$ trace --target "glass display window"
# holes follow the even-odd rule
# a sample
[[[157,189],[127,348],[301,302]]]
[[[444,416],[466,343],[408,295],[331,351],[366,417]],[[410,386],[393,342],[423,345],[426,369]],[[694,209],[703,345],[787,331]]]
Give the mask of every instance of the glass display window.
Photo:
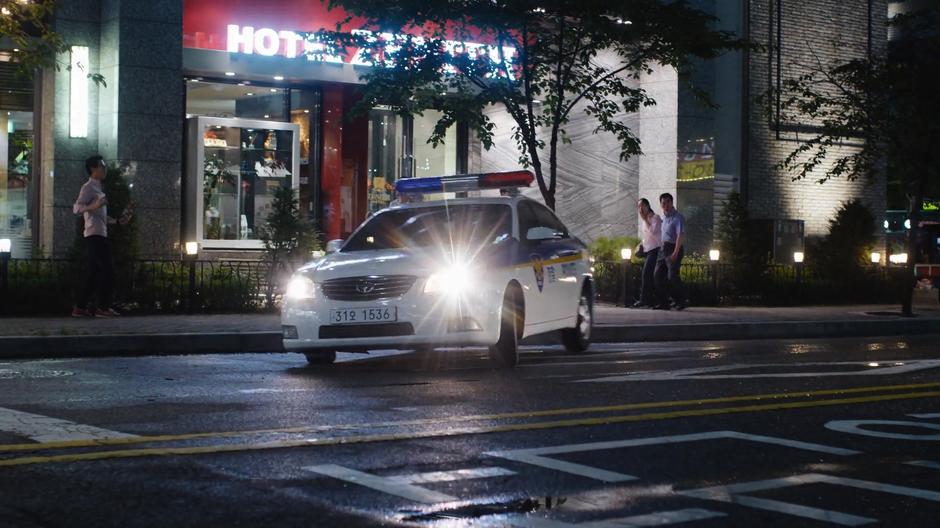
[[[290,121],[289,104],[289,90],[284,88],[254,85],[248,82],[230,83],[211,82],[197,79],[187,79],[186,84],[186,108],[187,118],[198,115],[227,118],[245,118],[276,121]]]
[[[200,117],[190,119],[188,138],[190,146],[187,162],[186,225],[188,240],[200,240],[205,248],[230,248],[261,249],[260,234],[272,209],[274,190],[281,186],[298,187],[299,159],[299,127],[295,124],[247,120]]]

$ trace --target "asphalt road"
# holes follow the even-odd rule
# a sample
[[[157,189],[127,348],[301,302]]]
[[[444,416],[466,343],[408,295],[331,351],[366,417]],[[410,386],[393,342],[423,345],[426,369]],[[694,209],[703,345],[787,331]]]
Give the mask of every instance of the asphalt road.
[[[558,348],[528,348],[515,371],[492,370],[482,350],[451,350],[420,354],[390,351],[379,357],[341,354],[339,364],[309,369],[301,355],[275,354],[58,360],[0,363],[0,527],[95,526],[518,526],[522,527],[691,526],[937,526],[940,515],[940,355],[938,336],[850,339],[597,345],[585,356],[567,356]]]

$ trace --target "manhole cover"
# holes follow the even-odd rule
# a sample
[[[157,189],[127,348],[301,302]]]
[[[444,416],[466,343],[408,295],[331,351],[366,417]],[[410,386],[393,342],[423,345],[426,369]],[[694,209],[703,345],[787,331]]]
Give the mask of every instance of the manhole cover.
[[[0,379],[35,379],[54,378],[70,376],[74,375],[74,372],[62,370],[35,370],[31,369],[25,370],[0,369]]]

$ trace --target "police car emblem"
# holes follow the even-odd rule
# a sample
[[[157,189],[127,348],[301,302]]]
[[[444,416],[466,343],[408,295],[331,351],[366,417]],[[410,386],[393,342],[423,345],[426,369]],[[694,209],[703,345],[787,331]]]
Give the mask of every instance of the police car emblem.
[[[533,254],[530,256],[534,272],[537,285],[539,291],[542,292],[544,284],[544,270],[543,259],[538,254]]]

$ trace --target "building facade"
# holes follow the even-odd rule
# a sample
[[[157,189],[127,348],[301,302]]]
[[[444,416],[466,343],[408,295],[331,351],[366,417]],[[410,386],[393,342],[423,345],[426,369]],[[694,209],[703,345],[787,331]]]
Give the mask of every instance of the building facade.
[[[43,70],[30,82],[11,76],[11,49],[0,63],[0,119],[7,123],[0,150],[0,236],[14,239],[14,256],[64,256],[76,239],[71,205],[85,178],[83,159],[98,152],[122,167],[135,199],[142,256],[178,256],[183,241],[198,240],[205,256],[256,258],[261,247],[259,235],[275,186],[290,185],[298,189],[302,208],[328,239],[345,237],[369,214],[393,200],[392,184],[400,178],[518,168],[509,119],[499,107],[487,111],[498,127],[494,148],[485,151],[465,126],[455,124],[441,147],[433,148],[425,141],[438,117],[432,111],[406,120],[381,107],[350,120],[362,68],[355,57],[331,57],[302,40],[302,33],[332,27],[345,15],[328,11],[320,0],[225,1],[219,0],[76,0],[59,4],[54,27],[75,48],[60,61],[73,67]],[[594,125],[584,116],[575,116],[567,128],[572,142],[559,155],[557,212],[583,239],[637,234],[636,199],[671,192],[689,222],[689,246],[702,253],[712,246],[718,217],[730,191],[741,191],[753,217],[778,221],[809,236],[825,234],[834,211],[845,201],[859,196],[883,222],[885,207],[885,181],[797,181],[773,168],[813,126],[783,122],[754,103],[754,97],[795,74],[810,60],[843,60],[885,50],[887,6],[884,1],[696,0],[693,4],[717,17],[719,27],[765,44],[767,51],[729,54],[699,65],[690,83],[709,94],[717,108],[702,107],[673,70],[661,67],[637,81],[658,103],[635,114],[622,116],[640,136],[644,154],[621,163],[615,138],[593,133]],[[107,85],[97,85],[83,76],[86,71],[102,73]]]

